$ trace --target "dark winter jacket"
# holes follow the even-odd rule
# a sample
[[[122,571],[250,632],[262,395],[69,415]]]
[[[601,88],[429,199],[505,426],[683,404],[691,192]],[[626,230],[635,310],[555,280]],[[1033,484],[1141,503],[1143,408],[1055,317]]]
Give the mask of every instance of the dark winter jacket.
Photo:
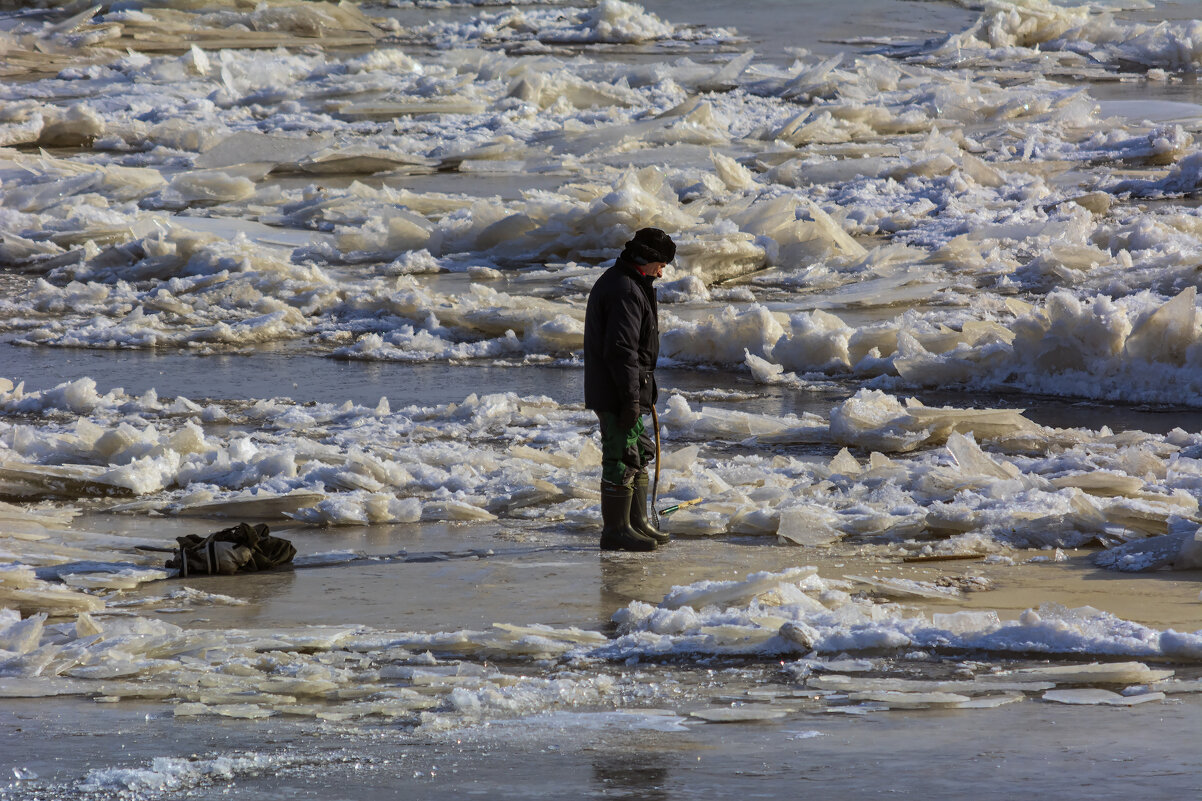
[[[657,399],[657,388],[653,371],[658,358],[659,348],[658,314],[653,279],[644,275],[631,263],[620,259],[599,277],[590,292],[586,311],[584,341],[585,381],[585,406],[592,410],[618,413],[637,402],[642,413],[650,412]]]

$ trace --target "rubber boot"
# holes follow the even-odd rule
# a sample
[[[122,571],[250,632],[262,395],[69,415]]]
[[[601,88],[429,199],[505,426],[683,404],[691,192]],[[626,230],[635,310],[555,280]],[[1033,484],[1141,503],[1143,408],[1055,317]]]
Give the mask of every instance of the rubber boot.
[[[630,486],[615,484],[603,481],[601,485],[601,508],[604,528],[601,535],[600,546],[602,550],[647,551],[656,550],[657,542],[630,527],[630,515],[632,488]]]
[[[670,540],[670,535],[656,528],[648,518],[647,513],[647,505],[649,482],[647,472],[640,472],[635,475],[632,485],[632,497],[630,511],[630,526],[640,534],[653,540],[659,545],[667,544]]]

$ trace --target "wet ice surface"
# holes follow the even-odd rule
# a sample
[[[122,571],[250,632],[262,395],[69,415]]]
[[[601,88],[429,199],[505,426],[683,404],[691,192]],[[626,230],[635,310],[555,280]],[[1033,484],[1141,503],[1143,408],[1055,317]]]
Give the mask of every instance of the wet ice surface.
[[[5,17],[0,129],[0,327],[0,681],[13,779],[5,797],[288,795],[392,795],[399,785],[427,795],[553,795],[591,775],[591,794],[726,795],[753,779],[775,790],[815,776],[847,792],[1001,797],[1010,780],[1069,794],[1180,798],[1197,789],[1189,767],[1202,641],[1197,629],[1202,328],[1197,315],[1197,23],[1183,6],[866,3],[849,8],[765,1],[734,20],[726,5],[606,2],[595,5],[214,6],[204,14],[136,5]],[[597,269],[643,224],[672,231],[681,256],[660,287],[663,320],[661,505],[705,498],[668,519],[678,542],[654,556],[599,555],[595,549],[599,465],[593,418],[578,405],[582,305]],[[295,569],[244,578],[167,578],[158,546],[241,519],[262,519],[299,546]],[[38,746],[62,740],[95,744],[68,752]]]
[[[282,791],[296,798],[389,798],[401,793],[448,799],[479,794],[497,798],[561,797],[566,787],[579,797],[641,796],[723,798],[748,786],[781,787],[814,780],[835,791],[866,797],[902,794],[954,798],[968,779],[982,798],[1009,799],[1015,781],[1040,792],[1090,793],[1090,797],[1117,799],[1136,793],[1155,800],[1187,796],[1197,788],[1192,764],[1177,747],[1193,736],[1192,708],[1154,705],[1119,710],[1061,705],[1013,705],[971,714],[933,711],[902,716],[873,716],[868,720],[827,715],[748,725],[685,725],[660,712],[637,715],[562,715],[456,732],[453,736],[401,743],[388,730],[350,731],[332,724],[323,728],[324,753],[309,754],[306,727],[276,720],[177,726],[135,705],[111,709],[104,737],[77,736],[97,733],[91,708],[68,704],[54,721],[26,702],[5,707],[5,722],[20,725],[30,739],[5,738],[6,752],[24,757],[25,769],[40,775],[23,783],[28,790],[42,789],[43,797],[97,798],[134,783],[163,786],[168,792],[141,792],[154,797],[219,798],[233,789],[242,798],[274,798]],[[95,753],[111,732],[120,735],[128,753],[113,770],[110,756]],[[177,757],[162,758],[164,736],[178,743]],[[26,750],[33,737],[45,743],[35,756]],[[1139,726],[1146,734],[1130,739],[1128,726]],[[235,750],[248,739],[256,744],[250,752]],[[1114,727],[1100,724],[1116,715],[1123,721]],[[888,789],[881,787],[880,773],[890,775]],[[22,786],[16,782],[4,791],[13,794]],[[63,761],[78,767],[63,772]]]

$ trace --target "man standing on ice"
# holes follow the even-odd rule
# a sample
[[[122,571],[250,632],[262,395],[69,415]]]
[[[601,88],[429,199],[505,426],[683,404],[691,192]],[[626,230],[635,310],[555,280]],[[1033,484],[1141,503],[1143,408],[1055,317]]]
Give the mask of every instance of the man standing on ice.
[[[653,280],[662,276],[663,268],[675,257],[676,245],[664,231],[654,228],[639,229],[609,269],[594,284],[588,298],[584,332],[585,406],[595,411],[599,419],[602,444],[601,510],[604,524],[599,547],[604,550],[650,551],[669,540],[668,535],[656,529],[647,518],[648,475],[645,469],[654,456],[653,443],[643,421],[643,414],[651,412],[658,395],[654,372],[659,350],[658,313]]]

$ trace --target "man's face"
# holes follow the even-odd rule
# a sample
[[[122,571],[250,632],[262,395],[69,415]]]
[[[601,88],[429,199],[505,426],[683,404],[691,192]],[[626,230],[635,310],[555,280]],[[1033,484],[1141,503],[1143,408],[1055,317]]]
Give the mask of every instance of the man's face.
[[[643,274],[653,278],[658,278],[662,277],[666,262],[653,262],[642,265],[639,269]]]

